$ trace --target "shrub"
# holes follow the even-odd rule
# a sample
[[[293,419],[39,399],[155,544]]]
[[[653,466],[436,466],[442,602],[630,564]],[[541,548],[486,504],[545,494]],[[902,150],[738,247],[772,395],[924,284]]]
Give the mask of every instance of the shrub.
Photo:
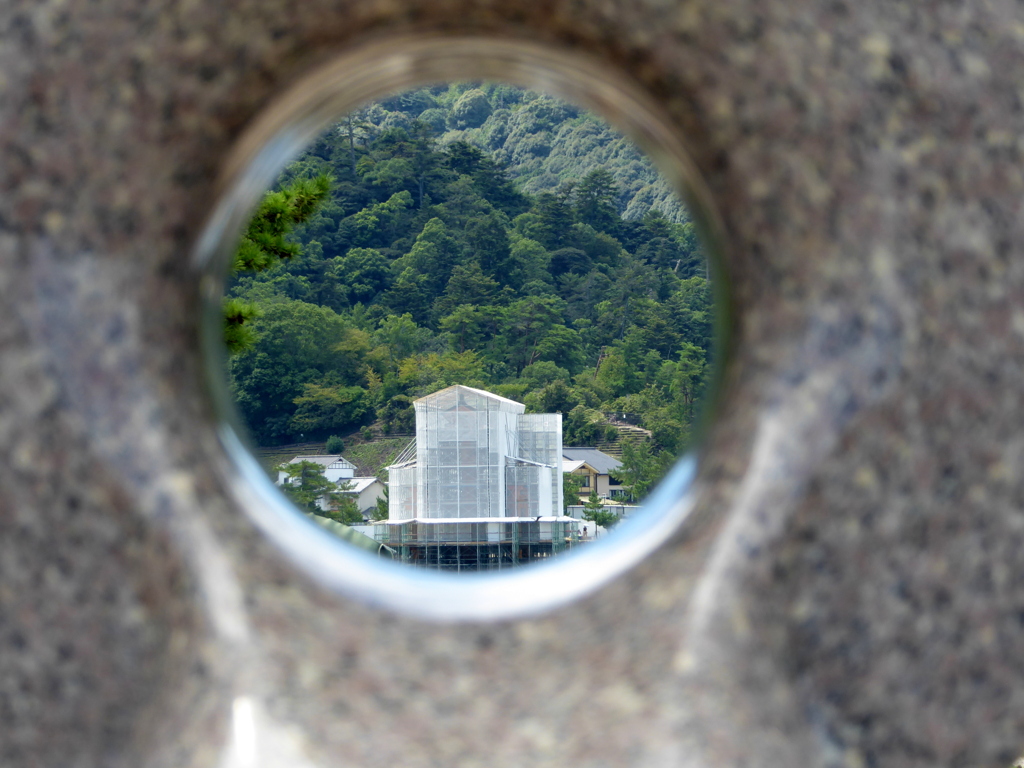
[[[484,92],[478,89],[472,89],[463,94],[454,104],[449,115],[449,122],[453,128],[461,129],[478,127],[484,123],[492,110],[491,104]]]

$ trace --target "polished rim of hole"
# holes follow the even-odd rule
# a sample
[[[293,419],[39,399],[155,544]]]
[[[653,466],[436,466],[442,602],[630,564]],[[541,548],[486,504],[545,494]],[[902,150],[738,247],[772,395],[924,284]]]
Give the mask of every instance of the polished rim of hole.
[[[209,384],[216,409],[218,435],[231,463],[229,483],[233,499],[297,567],[330,589],[364,602],[429,620],[499,620],[540,613],[576,599],[628,570],[669,538],[688,515],[694,501],[695,452],[683,456],[642,505],[650,513],[621,522],[614,537],[544,562],[513,570],[475,574],[437,573],[382,561],[351,546],[299,515],[264,473],[239,436],[245,433],[224,379],[221,301],[227,269],[238,235],[260,197],[287,164],[333,122],[356,107],[385,95],[432,83],[465,80],[496,80],[553,94],[595,112],[636,143],[684,199],[702,235],[714,271],[720,275],[717,248],[719,228],[705,188],[676,133],[658,106],[636,83],[588,56],[526,41],[471,37],[412,36],[377,41],[351,50],[304,78],[267,109],[243,136],[225,164],[217,201],[193,255],[204,299],[203,342]],[[720,357],[725,333],[726,280],[715,279],[716,338]],[[713,377],[704,414],[713,410],[716,387]]]

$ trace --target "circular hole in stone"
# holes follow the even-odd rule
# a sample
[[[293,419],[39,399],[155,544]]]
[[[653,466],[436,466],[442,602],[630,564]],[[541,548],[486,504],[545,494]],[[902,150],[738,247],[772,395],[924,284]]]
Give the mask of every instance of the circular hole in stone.
[[[700,413],[712,390],[717,281],[711,277],[707,208],[675,134],[633,85],[581,58],[522,43],[420,38],[358,50],[297,86],[251,130],[228,165],[224,195],[197,253],[206,279],[208,349],[223,441],[234,464],[233,487],[241,505],[271,537],[314,576],[354,596],[435,618],[494,618],[545,609],[595,587],[657,547],[685,515],[694,460],[677,458],[694,447]]]

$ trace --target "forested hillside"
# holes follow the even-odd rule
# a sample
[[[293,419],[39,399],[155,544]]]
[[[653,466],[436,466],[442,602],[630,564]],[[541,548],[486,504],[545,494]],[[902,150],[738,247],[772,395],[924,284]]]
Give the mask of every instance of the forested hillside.
[[[563,412],[565,444],[590,445],[604,434],[603,412],[635,413],[653,434],[655,450],[673,456],[685,446],[706,381],[711,340],[711,299],[702,252],[684,210],[676,208],[674,222],[652,207],[640,219],[628,216],[638,205],[605,162],[608,147],[622,141],[593,117],[547,97],[500,86],[452,86],[398,96],[343,119],[286,170],[279,182],[284,191],[303,179],[330,178],[328,199],[290,235],[299,252],[260,272],[237,272],[228,293],[235,305],[253,307],[245,323],[250,345],[230,360],[230,378],[243,414],[260,445],[339,435],[376,421],[386,433],[412,431],[412,399],[456,383],[483,388],[526,403],[531,412]],[[548,141],[551,152],[526,151]],[[500,145],[491,153],[470,142]],[[612,140],[590,142],[605,131]],[[498,142],[499,125],[509,129]]]
[[[595,115],[545,94],[498,83],[456,83],[406,92],[354,112],[339,128],[354,143],[365,144],[390,127],[409,130],[415,120],[425,123],[441,148],[462,140],[489,153],[495,161],[504,165],[510,178],[526,193],[556,192],[563,184],[574,184],[598,167],[610,172],[616,183],[615,208],[625,219],[640,219],[653,207],[671,222],[686,223],[690,217],[675,193],[636,146]]]

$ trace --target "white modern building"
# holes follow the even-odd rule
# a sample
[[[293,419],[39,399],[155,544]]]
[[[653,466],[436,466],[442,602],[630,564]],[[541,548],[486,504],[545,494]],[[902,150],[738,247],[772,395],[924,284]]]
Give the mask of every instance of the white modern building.
[[[425,566],[457,570],[486,570],[514,566],[561,551],[575,540],[576,523],[562,514],[561,414],[526,414],[524,405],[482,390],[456,385],[415,401],[416,438],[389,469],[389,520],[376,526],[377,539],[401,551],[403,561]]]

